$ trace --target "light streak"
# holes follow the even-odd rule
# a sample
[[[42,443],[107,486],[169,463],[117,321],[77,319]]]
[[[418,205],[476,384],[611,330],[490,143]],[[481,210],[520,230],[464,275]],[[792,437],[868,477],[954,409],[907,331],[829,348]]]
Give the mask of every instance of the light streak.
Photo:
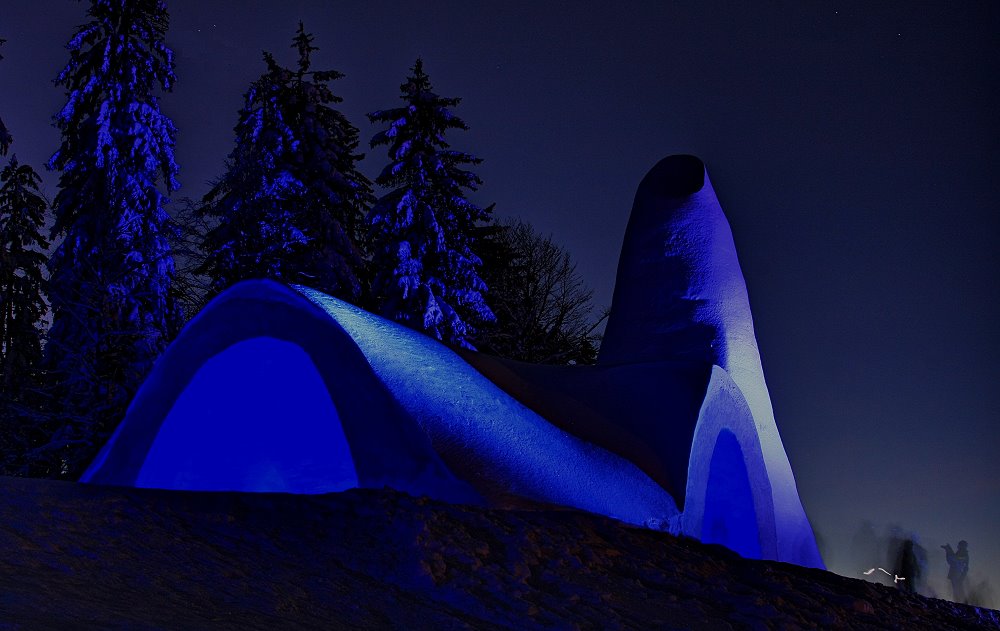
[[[872,574],[876,569],[881,571],[887,575],[894,577],[894,583],[907,580],[906,578],[894,574],[884,569],[884,568],[879,567],[877,568],[872,568],[868,571],[864,571],[863,574],[867,576]]]

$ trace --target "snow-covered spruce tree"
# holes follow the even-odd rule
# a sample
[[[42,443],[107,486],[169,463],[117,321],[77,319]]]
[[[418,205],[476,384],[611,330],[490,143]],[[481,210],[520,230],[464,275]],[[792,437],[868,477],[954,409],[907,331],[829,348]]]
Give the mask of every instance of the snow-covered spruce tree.
[[[372,138],[372,147],[388,145],[389,163],[376,179],[376,183],[391,190],[377,201],[368,216],[374,278],[372,292],[376,308],[386,316],[447,343],[468,348],[477,327],[495,320],[483,297],[487,289],[478,272],[481,261],[472,249],[477,222],[488,221],[492,207],[483,209],[466,199],[465,190],[475,191],[482,180],[463,166],[479,164],[482,160],[466,153],[450,150],[444,136],[451,129],[468,130],[467,125],[449,110],[461,101],[436,95],[419,58],[401,89],[405,106],[368,114],[371,123],[387,123],[389,127]]]
[[[227,161],[227,170],[203,200],[202,214],[218,220],[218,226],[208,232],[202,246],[207,258],[199,271],[211,277],[213,294],[238,281],[251,278],[276,278],[304,284],[354,302],[362,293],[362,247],[364,213],[374,200],[371,184],[357,169],[358,130],[332,105],[343,101],[331,91],[329,83],[344,76],[336,70],[312,70],[313,37],[300,24],[292,45],[299,52],[295,69],[282,68],[268,52],[263,55],[267,70],[249,89],[235,129],[236,144]]]
[[[13,139],[2,119],[0,119],[0,155],[6,155],[13,140]],[[7,41],[4,39],[0,39],[0,48]],[[4,56],[0,55],[0,60],[2,60]]]
[[[179,320],[170,289],[174,266],[165,234],[170,228],[165,193],[177,189],[173,123],[160,110],[155,90],[170,91],[175,81],[173,55],[163,40],[169,23],[163,0],[91,0],[87,14],[90,19],[69,42],[70,60],[55,81],[67,90],[67,102],[55,119],[63,142],[49,161],[49,168],[62,171],[54,204],[53,238],[64,236],[50,260],[50,296],[53,319],[46,351],[53,377],[60,386],[58,415],[61,424],[50,445],[58,451],[60,474],[71,478],[80,472],[116,426],[152,364],[176,330]]]

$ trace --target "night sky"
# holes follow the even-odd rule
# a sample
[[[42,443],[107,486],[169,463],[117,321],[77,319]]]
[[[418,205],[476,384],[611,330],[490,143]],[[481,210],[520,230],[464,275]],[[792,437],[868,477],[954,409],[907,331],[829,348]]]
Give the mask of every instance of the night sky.
[[[463,97],[457,111],[471,131],[451,134],[452,147],[484,157],[479,203],[496,202],[498,216],[521,216],[572,252],[599,305],[610,304],[619,252],[636,185],[653,163],[671,153],[694,153],[704,160],[734,232],[754,314],[757,336],[778,423],[803,499],[831,568],[856,574],[886,560],[847,559],[848,542],[864,518],[882,531],[891,522],[918,533],[931,556],[931,579],[941,585],[946,570],[940,543],[969,540],[973,580],[989,576],[1000,593],[1000,349],[998,261],[1000,165],[1000,5],[992,0],[920,2],[584,2],[490,3],[432,2],[226,1],[167,0],[172,19],[167,41],[176,51],[178,85],[162,104],[179,129],[177,152],[183,188],[175,197],[200,197],[222,169],[244,90],[264,70],[260,50],[270,50],[287,66],[295,61],[289,43],[300,18],[315,36],[314,68],[334,68],[348,75],[332,85],[365,142],[376,132],[363,113],[398,105],[398,87],[419,55],[439,94]],[[69,58],[63,46],[84,18],[85,4],[68,0],[0,0],[0,36],[8,39],[0,66],[0,114],[15,137],[14,153],[40,170],[59,142],[50,120],[65,98],[50,82]],[[386,161],[381,149],[361,163],[371,177]],[[54,196],[56,178],[46,174],[46,194]]]

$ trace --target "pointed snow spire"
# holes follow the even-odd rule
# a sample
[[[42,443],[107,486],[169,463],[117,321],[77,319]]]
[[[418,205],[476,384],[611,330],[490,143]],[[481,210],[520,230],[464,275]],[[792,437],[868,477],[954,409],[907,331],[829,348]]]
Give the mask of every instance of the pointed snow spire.
[[[665,157],[647,173],[639,185],[625,235],[610,316],[597,363],[607,365],[667,360],[697,361],[717,365],[727,372],[746,400],[758,434],[767,475],[772,488],[779,549],[794,557],[778,559],[818,566],[822,563],[780,438],[761,363],[746,286],[737,255],[733,235],[702,161],[691,154]]]

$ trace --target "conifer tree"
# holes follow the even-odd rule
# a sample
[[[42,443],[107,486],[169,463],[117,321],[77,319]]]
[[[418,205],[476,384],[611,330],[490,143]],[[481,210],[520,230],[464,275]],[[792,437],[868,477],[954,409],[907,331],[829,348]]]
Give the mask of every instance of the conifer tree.
[[[0,119],[0,155],[6,155],[13,140],[13,139],[7,128],[4,124],[2,119]],[[7,40],[0,38],[0,48]],[[2,60],[4,56],[0,55],[0,60]]]
[[[9,163],[0,173],[0,300],[2,304],[0,316],[0,392],[5,396],[18,398],[26,379],[42,364],[42,320],[46,312],[43,268],[47,258],[44,253],[49,243],[41,233],[44,223],[44,214],[48,206],[39,189],[40,177],[30,166],[19,164],[16,156],[12,156]]]
[[[67,103],[57,115],[55,124],[62,134],[62,143],[49,162],[49,169],[62,171],[54,206],[53,238],[65,235],[50,260],[50,295],[53,319],[46,351],[60,389],[62,426],[52,444],[73,449],[60,452],[62,474],[72,477],[86,464],[121,419],[128,404],[157,356],[175,332],[179,319],[170,290],[174,268],[165,234],[171,224],[165,211],[166,193],[177,189],[173,122],[161,112],[154,90],[171,91],[175,80],[173,54],[164,41],[169,19],[163,0],[91,0],[87,13],[89,19],[69,41],[70,60],[55,81],[67,90]]]
[[[38,412],[40,376],[42,363],[43,320],[46,310],[43,268],[47,258],[48,242],[42,234],[44,215],[48,205],[39,190],[40,177],[29,165],[20,165],[15,155],[0,173],[0,473],[24,473],[26,452],[39,439],[38,432],[41,416]]]
[[[374,198],[369,180],[357,170],[358,131],[334,105],[343,101],[328,85],[344,75],[336,70],[312,70],[313,36],[300,24],[292,45],[299,54],[295,69],[281,67],[270,53],[263,53],[267,70],[249,89],[235,129],[237,142],[227,161],[227,171],[205,197],[202,214],[219,219],[218,226],[207,234],[203,246],[207,258],[200,271],[212,277],[212,293],[247,278],[278,278],[310,286],[355,302],[362,292],[362,246],[364,214]]]
[[[435,94],[419,58],[401,89],[404,106],[368,114],[371,123],[388,123],[389,127],[373,136],[372,147],[388,145],[389,163],[375,180],[377,184],[392,189],[378,200],[368,215],[374,274],[372,293],[381,314],[450,344],[469,348],[476,328],[495,319],[483,297],[487,289],[478,272],[481,261],[472,249],[476,224],[488,220],[492,207],[482,208],[465,199],[466,191],[476,191],[482,180],[464,166],[479,164],[482,160],[467,153],[451,150],[444,137],[448,129],[468,130],[467,125],[449,110],[461,101]]]

